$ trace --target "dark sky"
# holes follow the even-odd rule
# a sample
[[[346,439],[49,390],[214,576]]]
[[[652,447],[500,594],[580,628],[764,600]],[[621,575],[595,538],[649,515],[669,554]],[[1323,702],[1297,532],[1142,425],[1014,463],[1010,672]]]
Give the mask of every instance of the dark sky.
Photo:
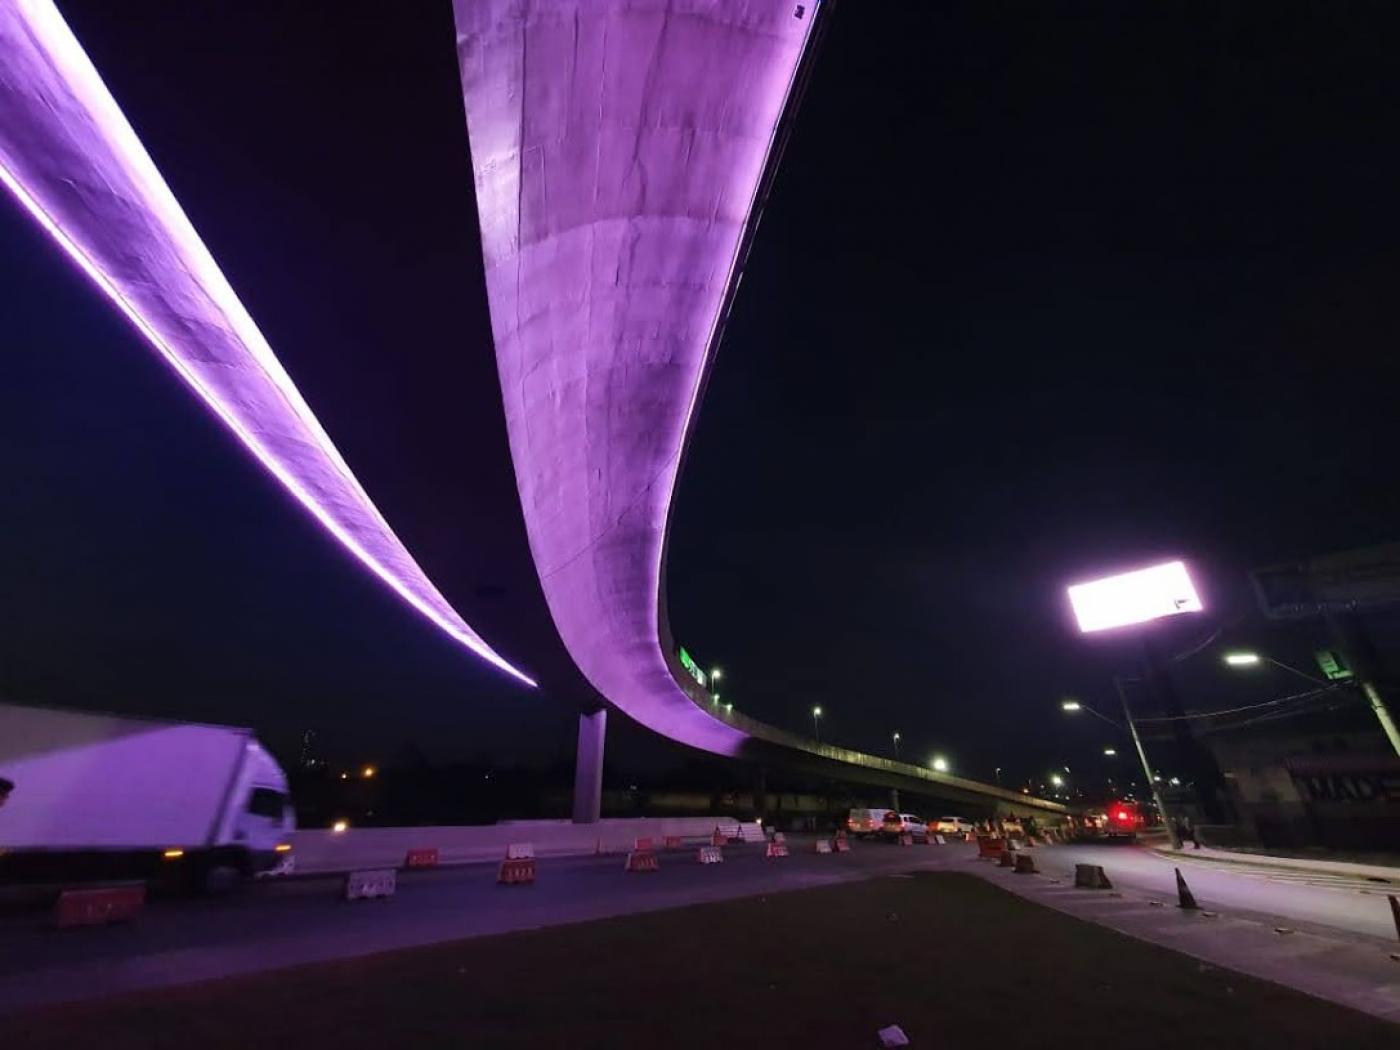
[[[1181,646],[1251,612],[1245,570],[1273,560],[1396,538],[1400,517],[1392,406],[1398,270],[1396,16],[1384,5],[844,3],[836,11],[722,343],[681,487],[669,561],[672,628],[698,658],[724,666],[735,706],[793,729],[820,702],[830,739],[878,750],[900,729],[908,758],[944,749],[973,776],[1086,760],[1104,740],[1053,709],[1062,692],[1109,702],[1108,677],[1134,658],[1127,645],[1075,639],[1060,598],[1065,581],[1168,553],[1194,560],[1212,611],[1167,639]],[[384,513],[470,622],[492,618],[492,550],[523,549],[495,383],[448,2],[207,2],[67,0],[60,5],[244,301]],[[511,687],[368,580],[263,475],[10,205],[0,208],[7,375],[0,387],[0,470],[4,471],[0,687],[11,696],[255,723],[279,734],[309,724],[360,747],[415,738],[442,752],[538,757],[567,749],[573,722],[565,704]],[[1180,680],[1192,704],[1264,699],[1290,687],[1279,679],[1229,680],[1203,655]],[[1226,637],[1306,654],[1307,631],[1273,633],[1247,618]]]

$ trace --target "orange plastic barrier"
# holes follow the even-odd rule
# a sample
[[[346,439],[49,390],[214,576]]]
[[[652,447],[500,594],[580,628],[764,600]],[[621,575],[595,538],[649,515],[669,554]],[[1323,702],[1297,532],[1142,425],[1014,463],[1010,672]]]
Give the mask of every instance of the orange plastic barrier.
[[[979,858],[997,859],[1005,852],[1005,840],[999,837],[978,835],[977,840]]]
[[[628,853],[624,870],[628,872],[654,872],[659,870],[659,863],[655,853],[648,849],[636,849]],[[638,842],[651,841],[647,839],[639,839]]]
[[[61,928],[88,925],[99,925],[130,920],[142,909],[145,901],[145,884],[127,886],[66,890],[61,893],[55,905],[55,924]]]
[[[669,835],[665,837],[664,846],[667,849],[678,849],[682,847],[682,840],[680,836]]]

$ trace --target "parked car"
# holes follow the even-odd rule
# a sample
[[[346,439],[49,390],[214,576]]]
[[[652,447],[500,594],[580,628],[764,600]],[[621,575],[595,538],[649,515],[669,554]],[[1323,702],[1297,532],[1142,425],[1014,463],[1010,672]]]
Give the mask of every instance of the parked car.
[[[846,824],[848,833],[862,838],[883,833],[886,816],[893,815],[896,819],[898,815],[885,808],[853,808],[849,812]]]
[[[885,815],[882,832],[889,837],[896,837],[902,834],[912,835],[916,839],[927,840],[929,830],[925,820],[913,814],[901,814],[894,811],[888,811]]]
[[[975,827],[970,821],[958,816],[946,816],[938,818],[933,827],[934,832],[948,836],[960,836],[964,838],[968,838],[975,834]]]

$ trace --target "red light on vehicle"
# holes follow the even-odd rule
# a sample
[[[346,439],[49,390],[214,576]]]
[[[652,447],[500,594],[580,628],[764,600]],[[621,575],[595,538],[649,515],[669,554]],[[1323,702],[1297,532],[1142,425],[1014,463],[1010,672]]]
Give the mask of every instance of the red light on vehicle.
[[[1115,815],[1118,820],[1122,822],[1126,822],[1130,820],[1130,814],[1125,810],[1119,810]]]

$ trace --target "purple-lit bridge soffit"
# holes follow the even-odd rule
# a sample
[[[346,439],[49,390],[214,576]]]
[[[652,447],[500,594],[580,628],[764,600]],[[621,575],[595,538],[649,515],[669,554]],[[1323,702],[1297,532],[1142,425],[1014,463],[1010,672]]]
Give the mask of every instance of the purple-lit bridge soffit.
[[[454,0],[458,49],[497,360],[518,487],[535,565],[556,627],[577,666],[599,694],[634,719],[669,738],[724,756],[750,755],[773,747],[875,772],[889,782],[970,798],[1061,811],[1055,803],[807,739],[721,708],[679,667],[666,624],[664,566],[668,522],[683,452],[760,206],[810,58],[822,5],[791,0]]]
[[[534,560],[555,625],[578,667],[596,690],[632,718],[671,738],[717,754],[737,755],[751,734],[695,702],[680,686],[663,643],[663,552],[678,467],[777,134],[811,36],[818,4],[777,0],[454,0],[457,41],[498,366],[516,475]]]
[[[0,0],[0,181],[77,266],[113,302],[145,340],[281,485],[368,570],[449,636],[484,659],[528,684],[535,684],[487,645],[438,591],[382,517],[309,408],[207,249],[79,44],[50,0]]]
[[[666,625],[664,571],[667,530],[682,455],[768,180],[811,56],[822,4],[789,0],[454,0],[457,42],[497,359],[516,477],[535,565],[556,627],[583,675],[602,696],[631,717],[668,738],[733,757],[776,746],[948,794],[1054,810],[1061,806],[915,766],[825,745],[722,709],[679,667]]]

